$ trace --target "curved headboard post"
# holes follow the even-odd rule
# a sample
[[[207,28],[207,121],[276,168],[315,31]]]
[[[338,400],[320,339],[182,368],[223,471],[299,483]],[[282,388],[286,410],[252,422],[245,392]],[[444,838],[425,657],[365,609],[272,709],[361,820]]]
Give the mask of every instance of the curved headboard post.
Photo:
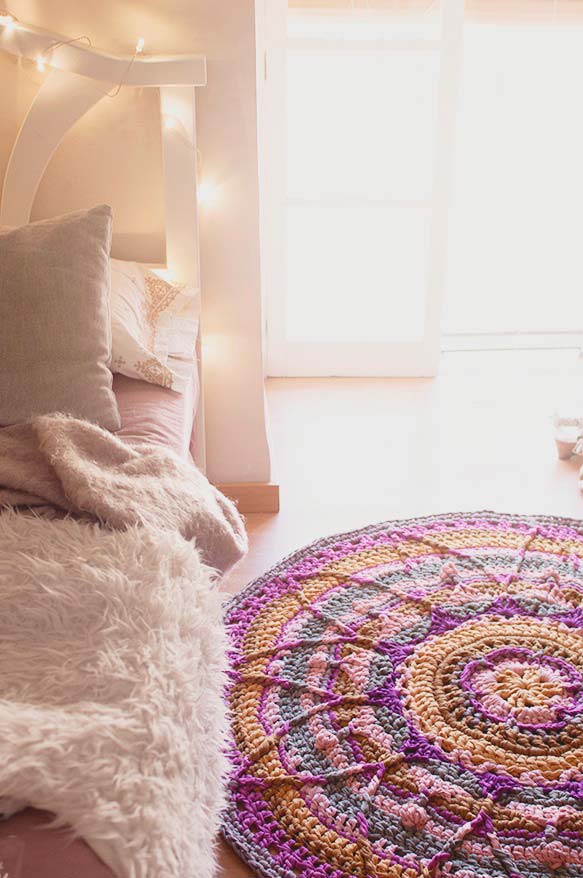
[[[160,87],[160,99],[163,122],[162,127],[166,220],[166,254],[167,262],[183,282],[196,286],[200,286],[198,247],[192,245],[198,240],[196,115],[194,91],[174,86]]]
[[[40,53],[50,69],[20,127],[7,164],[0,203],[0,225],[21,225],[29,222],[36,193],[51,157],[71,127],[92,107],[120,84],[131,87],[156,87],[160,90],[163,118],[175,120],[177,128],[162,125],[166,222],[166,243],[167,265],[179,281],[200,288],[198,237],[197,178],[195,107],[195,87],[206,85],[206,59],[201,56],[116,56],[96,50],[79,42],[68,42],[66,37],[18,23],[13,27],[0,26],[0,50],[34,60]],[[195,445],[197,465],[205,469],[204,411],[201,374],[201,395],[197,415]],[[197,352],[200,361],[200,344]]]
[[[50,159],[66,133],[82,116],[104,96],[104,89],[92,80],[80,75],[53,70],[47,76],[36,95],[16,137],[6,168],[0,205],[0,225],[19,226],[29,222],[36,193]]]
[[[195,91],[174,86],[164,86],[159,89],[163,123],[162,128],[166,224],[166,262],[181,281],[200,290],[199,228],[197,186],[197,153]],[[202,368],[199,368],[199,401],[195,426],[194,446],[196,463],[204,471],[206,467],[206,451]],[[197,360],[202,364],[201,333],[199,332],[197,342]]]

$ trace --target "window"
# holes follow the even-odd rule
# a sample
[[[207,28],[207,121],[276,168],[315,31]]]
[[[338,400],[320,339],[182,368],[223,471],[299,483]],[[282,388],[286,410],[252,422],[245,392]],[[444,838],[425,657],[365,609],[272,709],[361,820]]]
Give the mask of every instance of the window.
[[[269,66],[273,93],[270,133],[274,163],[269,210],[273,262],[270,274],[268,309],[268,372],[274,375],[434,375],[439,355],[439,317],[445,252],[440,240],[448,185],[448,144],[454,129],[449,109],[454,101],[455,65],[459,52],[462,0],[369,0],[361,3],[324,0],[314,3],[292,0],[273,44]]]
[[[573,333],[583,333],[583,259],[580,241],[583,224],[583,115],[580,111],[581,84],[583,80],[583,3],[530,3],[502,4],[469,1],[464,30],[464,61],[462,69],[443,329],[447,346],[559,346],[573,343]]]
[[[583,118],[577,101],[583,76],[583,0],[465,0],[359,0],[290,0],[281,25],[278,90],[273,106],[281,110],[279,134],[274,141],[274,196],[271,212],[275,256],[268,303],[268,363],[270,375],[435,375],[441,347],[567,346],[583,338],[583,267],[579,237],[583,222],[583,174],[578,170],[583,149]]]

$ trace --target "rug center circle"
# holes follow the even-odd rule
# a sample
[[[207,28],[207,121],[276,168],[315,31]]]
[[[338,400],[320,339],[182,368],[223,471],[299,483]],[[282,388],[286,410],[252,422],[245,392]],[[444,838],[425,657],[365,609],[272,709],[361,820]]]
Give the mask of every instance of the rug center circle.
[[[580,666],[583,660],[579,634],[561,623],[518,616],[507,619],[485,616],[429,638],[419,645],[404,663],[397,684],[411,723],[431,742],[458,764],[487,772],[495,761],[498,770],[518,779],[535,770],[550,779],[571,768],[572,754],[544,739],[545,735],[573,727],[583,714],[583,674]],[[531,736],[526,747],[524,735],[528,732]]]
[[[494,721],[534,727],[557,723],[576,712],[580,707],[583,687],[580,673],[572,664],[554,656],[519,647],[495,650],[481,658],[468,663],[461,676],[461,684],[467,692],[472,706]]]

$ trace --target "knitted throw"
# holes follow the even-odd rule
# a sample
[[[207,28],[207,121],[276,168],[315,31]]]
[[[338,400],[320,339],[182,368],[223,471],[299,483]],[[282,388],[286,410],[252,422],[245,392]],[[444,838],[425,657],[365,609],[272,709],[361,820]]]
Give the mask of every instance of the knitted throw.
[[[260,877],[270,878],[425,878],[454,875],[458,878],[575,878],[583,873],[583,525],[574,521],[477,513],[387,523],[321,541],[292,555],[230,602],[227,618],[232,640],[230,700],[233,738],[233,769],[223,830],[227,839]]]

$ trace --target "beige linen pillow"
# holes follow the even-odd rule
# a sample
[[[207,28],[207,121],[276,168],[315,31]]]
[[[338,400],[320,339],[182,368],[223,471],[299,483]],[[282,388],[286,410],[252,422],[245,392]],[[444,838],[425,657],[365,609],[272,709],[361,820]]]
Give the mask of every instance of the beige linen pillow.
[[[195,360],[195,346],[198,332],[199,312],[199,296],[196,288],[171,283],[155,272],[135,263],[111,259],[112,371],[183,393],[192,380]]]
[[[110,206],[100,206],[0,233],[0,425],[14,424],[38,415],[60,412],[91,421],[113,431],[120,428],[120,418],[112,388],[112,376],[109,366],[111,355],[111,333],[109,295],[109,255],[111,240],[112,212]]]

